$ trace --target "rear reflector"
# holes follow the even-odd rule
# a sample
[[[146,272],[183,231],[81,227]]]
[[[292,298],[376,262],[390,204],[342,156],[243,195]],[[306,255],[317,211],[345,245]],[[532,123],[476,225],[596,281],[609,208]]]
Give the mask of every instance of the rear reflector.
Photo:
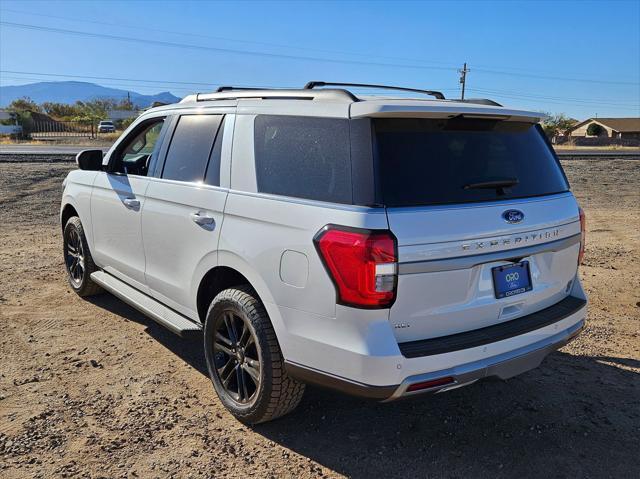
[[[314,239],[317,250],[328,272],[336,287],[339,304],[364,308],[389,308],[395,299],[397,280],[397,242],[391,232],[386,230],[370,230],[328,225],[319,232]]]
[[[455,379],[452,377],[443,377],[445,378],[440,378],[433,380],[415,383],[411,384],[407,389],[406,392],[411,392],[421,390],[428,389],[440,386],[444,386],[446,385],[455,383]]]

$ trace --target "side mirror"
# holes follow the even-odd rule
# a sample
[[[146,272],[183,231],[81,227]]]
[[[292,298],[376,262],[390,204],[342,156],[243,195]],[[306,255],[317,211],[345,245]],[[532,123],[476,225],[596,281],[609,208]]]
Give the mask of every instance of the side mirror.
[[[77,154],[76,161],[80,169],[83,170],[97,171],[102,170],[103,153],[102,150],[83,150]]]

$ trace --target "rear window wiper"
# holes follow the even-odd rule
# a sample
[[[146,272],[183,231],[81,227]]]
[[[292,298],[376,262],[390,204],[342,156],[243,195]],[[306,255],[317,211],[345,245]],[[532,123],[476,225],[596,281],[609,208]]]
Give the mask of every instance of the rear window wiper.
[[[470,189],[495,189],[498,195],[504,195],[505,193],[504,189],[517,185],[520,181],[516,178],[504,178],[500,179],[494,179],[476,182],[469,183],[463,186],[463,189],[467,190]]]
[[[469,183],[463,186],[464,189],[499,189],[511,187],[517,185],[520,181],[516,178],[504,178],[502,179],[494,179],[483,181]]]

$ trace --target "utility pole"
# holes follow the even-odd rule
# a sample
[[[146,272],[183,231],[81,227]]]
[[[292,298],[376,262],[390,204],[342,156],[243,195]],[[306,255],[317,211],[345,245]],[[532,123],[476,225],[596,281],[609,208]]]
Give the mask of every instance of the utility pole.
[[[467,69],[467,64],[465,61],[463,68],[463,69],[457,71],[460,73],[460,79],[459,81],[462,86],[462,88],[461,99],[464,100],[465,94],[466,79],[466,75],[470,70]]]

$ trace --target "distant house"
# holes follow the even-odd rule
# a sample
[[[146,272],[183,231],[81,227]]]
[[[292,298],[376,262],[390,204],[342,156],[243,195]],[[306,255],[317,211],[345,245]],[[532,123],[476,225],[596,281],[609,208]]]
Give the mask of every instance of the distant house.
[[[640,139],[640,118],[590,118],[575,125],[569,129],[569,137],[575,137],[587,138],[596,136],[600,137],[615,139]],[[598,135],[590,135],[588,131],[592,124],[597,125],[601,127]]]

